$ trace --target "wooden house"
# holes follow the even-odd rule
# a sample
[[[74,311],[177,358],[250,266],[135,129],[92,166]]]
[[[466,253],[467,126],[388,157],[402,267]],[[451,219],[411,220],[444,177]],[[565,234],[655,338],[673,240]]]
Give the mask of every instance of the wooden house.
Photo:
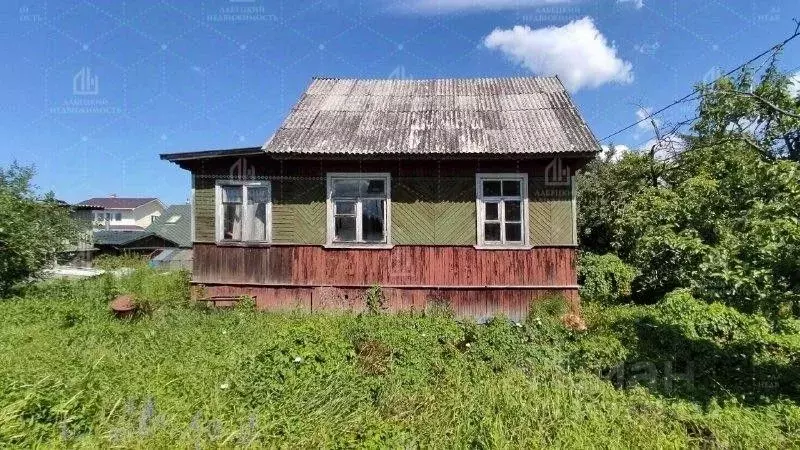
[[[409,80],[314,79],[273,136],[261,147],[165,154],[160,157],[192,172],[194,283],[203,287],[208,295],[253,295],[261,308],[318,310],[328,308],[363,309],[365,292],[372,286],[380,286],[385,308],[422,310],[434,302],[451,306],[457,315],[484,319],[499,313],[518,320],[524,317],[532,300],[553,293],[562,294],[577,305],[575,201],[574,173],[598,153],[600,146],[557,77]]]

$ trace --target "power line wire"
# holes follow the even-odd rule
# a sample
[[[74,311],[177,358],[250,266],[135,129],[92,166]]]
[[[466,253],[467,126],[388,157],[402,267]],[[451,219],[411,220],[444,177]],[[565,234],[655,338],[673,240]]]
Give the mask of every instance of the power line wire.
[[[761,58],[769,53],[773,53],[783,48],[788,43],[800,36],[800,22],[797,22],[797,26],[793,34],[781,42],[760,53],[756,56],[714,79],[713,81],[703,84],[704,88],[712,85],[722,78],[730,75],[740,70],[755,61]],[[698,89],[695,90],[683,97],[663,107],[643,118],[627,126],[616,131],[601,139],[600,142],[606,141],[610,138],[630,129],[645,121],[649,120],[658,114],[664,111],[688,100],[693,96],[697,94]]]

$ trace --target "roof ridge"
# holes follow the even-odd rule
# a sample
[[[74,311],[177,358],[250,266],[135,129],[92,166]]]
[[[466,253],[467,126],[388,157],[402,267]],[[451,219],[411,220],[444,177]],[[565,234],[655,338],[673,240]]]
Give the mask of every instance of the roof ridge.
[[[492,77],[488,76],[474,77],[451,77],[429,78],[363,78],[347,77],[325,76],[318,76],[314,75],[311,80],[355,81],[405,81],[409,82],[420,81],[438,81],[483,80],[503,80],[526,79],[559,79],[557,75],[521,75]]]

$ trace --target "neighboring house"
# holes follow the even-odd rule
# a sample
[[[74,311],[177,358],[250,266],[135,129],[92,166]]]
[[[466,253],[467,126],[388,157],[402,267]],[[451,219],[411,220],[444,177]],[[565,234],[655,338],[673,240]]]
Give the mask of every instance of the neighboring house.
[[[158,236],[175,243],[174,247],[164,249],[152,258],[150,265],[157,268],[192,270],[192,257],[191,204],[169,206],[164,212],[147,230],[152,232]]]
[[[61,265],[81,267],[87,267],[91,265],[92,256],[98,249],[94,247],[92,230],[95,213],[101,208],[94,206],[71,205],[63,201],[58,203],[69,209],[70,217],[77,222],[79,229],[78,237],[73,241],[67,243],[64,250],[57,256],[57,263]]]
[[[207,295],[253,295],[261,308],[291,309],[364,308],[366,290],[380,285],[384,304],[390,310],[425,308],[431,304],[449,304],[458,315],[485,319],[499,313],[520,321],[527,313],[530,301],[553,293],[562,294],[578,307],[574,173],[598,154],[600,147],[560,81],[555,76],[497,79],[389,80],[314,79],[276,133],[261,147],[165,154],[160,157],[192,172],[194,241],[193,283],[203,287]]]
[[[155,219],[151,225],[146,228],[146,230],[174,243],[176,248],[192,248],[191,229],[191,205],[187,204],[182,205],[174,205],[167,207],[161,215]]]
[[[163,204],[156,198],[123,198],[113,196],[102,198],[92,198],[79,203],[78,206],[90,206],[98,208],[94,214],[94,228],[98,230],[143,230],[148,226],[152,224],[156,217],[162,214],[164,210]]]
[[[163,214],[154,218],[153,222],[147,228],[140,230],[121,230],[117,229],[97,230],[93,233],[95,246],[102,251],[113,253],[133,252],[154,255],[159,251],[168,248],[182,248],[187,249],[191,248],[191,205],[174,205],[166,209]]]
[[[96,230],[93,234],[94,244],[102,254],[110,254],[137,253],[150,256],[155,254],[159,250],[169,247],[177,247],[176,243],[159,236],[152,232],[144,230]]]

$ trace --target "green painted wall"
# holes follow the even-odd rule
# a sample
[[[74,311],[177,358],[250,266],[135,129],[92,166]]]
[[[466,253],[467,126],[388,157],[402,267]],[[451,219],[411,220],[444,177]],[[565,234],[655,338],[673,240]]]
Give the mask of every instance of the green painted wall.
[[[474,245],[476,241],[476,232],[475,179],[463,178],[450,178],[438,180],[434,178],[405,178],[394,181],[392,187],[392,242],[399,245]]]
[[[215,181],[210,178],[202,178],[197,176],[193,176],[194,200],[195,230],[195,241],[200,242],[215,242],[215,209],[214,205],[215,201]]]
[[[542,179],[529,178],[529,216],[530,240],[532,245],[571,245],[576,244],[574,240],[572,195],[570,186],[560,187],[545,186]]]
[[[453,178],[418,177],[393,179],[391,188],[392,242],[397,245],[474,245],[476,241],[475,181],[473,177]],[[272,182],[273,200],[272,233],[274,243],[324,244],[326,239],[325,180],[278,180]],[[529,183],[529,205],[530,239],[532,245],[574,245],[572,197],[569,187],[546,187],[540,179],[530,178]],[[214,202],[214,179],[193,177],[195,193],[195,239],[199,242],[213,242],[215,237]]]
[[[326,221],[325,180],[284,180],[272,183],[273,196],[272,217],[272,234],[273,242],[282,243],[325,244],[326,239]]]

